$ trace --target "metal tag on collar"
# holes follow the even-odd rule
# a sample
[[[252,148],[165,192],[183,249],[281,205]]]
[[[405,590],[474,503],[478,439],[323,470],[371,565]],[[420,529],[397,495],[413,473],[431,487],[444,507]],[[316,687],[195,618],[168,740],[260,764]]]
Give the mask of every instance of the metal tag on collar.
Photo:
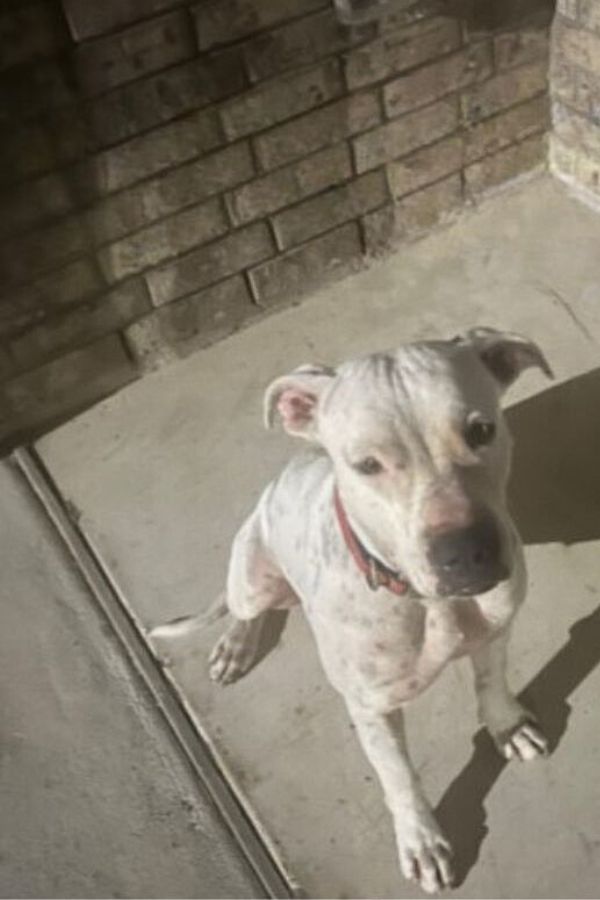
[[[374,591],[378,589],[381,585],[381,574],[376,561],[373,557],[369,557],[366,578],[368,586]]]

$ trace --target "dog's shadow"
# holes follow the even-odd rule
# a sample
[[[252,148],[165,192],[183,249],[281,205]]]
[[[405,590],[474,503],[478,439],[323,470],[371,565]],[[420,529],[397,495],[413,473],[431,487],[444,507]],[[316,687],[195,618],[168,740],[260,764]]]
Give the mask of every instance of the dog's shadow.
[[[545,391],[509,409],[506,417],[515,438],[515,453],[509,494],[512,511],[525,544],[556,542],[568,544],[600,539],[600,478],[598,474],[600,455],[600,373],[598,369]],[[462,882],[476,861],[487,831],[484,801],[506,765],[483,729],[475,735],[470,759],[445,792],[437,808],[438,819],[454,847],[458,882]],[[600,662],[600,605],[593,613],[578,620],[571,628],[568,640],[521,692],[520,699],[536,713],[554,751],[565,730],[571,709],[567,701],[571,694]]]

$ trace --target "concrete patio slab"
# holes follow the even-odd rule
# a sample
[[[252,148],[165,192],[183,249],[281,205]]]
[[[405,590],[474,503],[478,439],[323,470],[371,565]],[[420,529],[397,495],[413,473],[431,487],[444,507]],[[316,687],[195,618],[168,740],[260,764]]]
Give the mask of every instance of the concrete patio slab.
[[[39,506],[18,474],[7,462],[0,465],[0,491],[3,513],[0,523],[3,564],[0,610],[1,757],[0,774],[0,897],[256,897],[265,896],[211,802],[203,795],[155,708],[144,691]]]
[[[600,321],[600,217],[570,198],[561,187],[544,177],[501,193],[450,226],[349,278],[197,355],[141,381],[40,441],[38,449],[62,492],[80,513],[80,523],[114,577],[143,628],[207,606],[222,587],[231,537],[266,483],[293,449],[290,440],[260,430],[260,400],[269,379],[305,361],[335,361],[416,338],[449,335],[478,323],[509,328],[537,339],[557,374],[552,387],[538,373],[528,372],[512,394],[511,416],[518,447],[511,499],[527,545],[531,592],[518,626],[512,654],[513,684],[526,687],[557,748],[550,759],[537,765],[504,767],[482,735],[471,745],[476,728],[470,674],[462,663],[451,668],[409,712],[409,737],[419,772],[457,849],[463,880],[456,897],[595,897],[600,873],[600,818],[593,790],[599,762],[600,614],[600,498],[597,484]],[[172,650],[174,679],[242,795],[309,897],[410,897],[416,889],[402,882],[397,868],[390,823],[372,773],[357,746],[340,701],[326,682],[302,616],[293,612],[274,651],[244,681],[223,691],[208,683],[205,660],[218,628]]]

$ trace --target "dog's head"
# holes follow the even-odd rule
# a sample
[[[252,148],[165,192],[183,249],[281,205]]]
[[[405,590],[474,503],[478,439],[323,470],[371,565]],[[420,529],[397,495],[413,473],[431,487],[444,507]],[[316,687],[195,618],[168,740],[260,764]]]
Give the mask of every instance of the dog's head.
[[[481,327],[449,341],[421,342],[348,362],[336,369],[319,366],[304,366],[270,384],[265,397],[266,423],[272,425],[277,411],[287,432],[320,444],[331,457],[341,498],[358,533],[387,566],[403,572],[423,597],[468,596],[485,592],[509,576],[512,564],[512,549],[504,498],[510,463],[511,441],[500,408],[500,396],[525,368],[536,365],[551,377],[550,368],[538,346],[519,336]]]

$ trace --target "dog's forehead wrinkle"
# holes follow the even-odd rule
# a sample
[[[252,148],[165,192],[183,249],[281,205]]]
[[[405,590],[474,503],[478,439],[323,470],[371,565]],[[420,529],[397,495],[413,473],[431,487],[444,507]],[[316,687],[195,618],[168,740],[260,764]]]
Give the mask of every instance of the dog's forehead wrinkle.
[[[479,369],[478,359],[470,348],[432,342],[403,346],[389,353],[378,353],[348,361],[338,368],[336,376],[323,395],[318,413],[323,434],[331,452],[341,451],[347,462],[351,463],[378,451],[400,456],[425,474],[437,471],[456,451],[456,435],[470,411],[495,416],[497,401],[492,384]]]

